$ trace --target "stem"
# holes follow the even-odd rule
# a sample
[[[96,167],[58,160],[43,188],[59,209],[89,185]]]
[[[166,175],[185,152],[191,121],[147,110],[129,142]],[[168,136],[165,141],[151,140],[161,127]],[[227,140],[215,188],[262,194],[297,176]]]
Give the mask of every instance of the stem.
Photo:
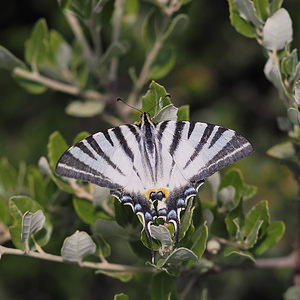
[[[114,44],[118,42],[120,38],[122,19],[124,8],[124,0],[116,0],[115,3],[115,13],[113,25],[114,26],[112,44]],[[117,77],[117,71],[119,62],[119,58],[117,57],[113,57],[111,61],[110,68],[108,76],[108,78],[110,85],[114,85],[116,83]]]
[[[79,23],[76,17],[69,11],[65,11],[65,15],[68,22],[76,38],[80,44],[82,48],[83,52],[83,55],[91,72],[99,79],[101,79],[101,75],[98,71],[97,64],[95,63],[95,59],[94,54],[88,43],[86,39]]]
[[[102,270],[118,272],[133,273],[131,274],[140,273],[150,273],[154,272],[154,269],[145,267],[134,266],[115,264],[108,263],[106,262],[100,263],[85,261],[78,263],[78,265],[88,268]],[[0,245],[0,258],[4,254],[12,255],[16,255],[27,256],[45,260],[53,261],[63,263],[69,263],[68,261],[64,261],[61,256],[54,255],[47,253],[42,253],[30,251],[26,253],[20,249],[8,248]]]
[[[102,8],[97,7],[96,0],[93,0],[92,3],[92,7],[91,22],[89,27],[91,32],[91,35],[95,49],[94,51],[97,58],[101,58],[100,57],[102,53],[101,41],[100,30],[100,25],[97,25],[96,18],[97,20],[97,14],[100,13],[101,9]]]
[[[162,26],[159,31],[158,36],[153,46],[149,52],[147,56],[138,78],[128,99],[128,104],[134,106],[137,97],[146,82],[148,81],[149,77],[150,69],[152,64],[159,52],[162,46],[163,38],[163,34],[167,27],[170,21],[170,17],[168,15],[166,18],[165,16]]]
[[[294,252],[289,255],[285,257],[274,258],[258,259],[256,260],[256,264],[255,264],[257,268],[295,268],[296,263],[298,260],[298,254],[295,252]]]
[[[78,87],[59,82],[49,78],[43,76],[36,72],[32,72],[19,68],[15,68],[13,72],[15,73],[13,74],[20,76],[24,78],[44,85],[54,90],[55,90],[73,95],[81,96],[85,98],[96,100],[106,101],[106,98],[101,94],[96,91],[91,90],[81,91]]]

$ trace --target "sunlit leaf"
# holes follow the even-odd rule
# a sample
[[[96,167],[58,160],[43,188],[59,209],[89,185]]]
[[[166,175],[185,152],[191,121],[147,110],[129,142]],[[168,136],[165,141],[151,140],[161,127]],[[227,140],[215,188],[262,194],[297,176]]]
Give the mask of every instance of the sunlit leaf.
[[[162,225],[157,226],[151,225],[150,228],[151,236],[157,240],[159,240],[162,246],[162,248],[169,247],[174,244],[173,243],[169,230],[164,226]]]
[[[292,41],[292,36],[293,32],[292,27],[292,22],[288,12],[283,8],[281,8],[269,18],[267,20],[264,26],[263,31],[263,40],[262,42],[264,47],[269,50],[279,50],[284,48],[286,44]]]
[[[288,289],[284,294],[284,296],[283,294],[284,300],[299,300],[300,298],[300,286],[298,285],[294,285],[296,286],[293,286],[289,288]]]
[[[34,213],[30,212],[26,212],[23,216],[22,225],[21,239],[21,243],[25,243],[29,238],[32,234],[42,229],[44,225],[45,221],[45,217],[42,211],[43,210],[39,210]]]
[[[178,108],[177,108],[171,104],[169,104],[159,111],[158,114],[153,117],[152,121],[155,123],[162,122],[162,121],[171,120],[175,121],[177,120],[177,116]]]
[[[234,0],[234,3],[239,12],[241,17],[246,20],[251,22],[256,26],[260,26],[263,24],[262,22],[257,15],[254,5],[253,1],[247,0]]]
[[[114,295],[114,300],[129,300],[129,298],[126,294],[122,293]],[[128,2],[127,0],[126,2]]]
[[[23,215],[28,212],[32,212],[33,213],[40,210],[42,211],[46,218],[42,229],[35,233],[34,234],[34,238],[35,242],[42,246],[46,245],[50,238],[52,231],[52,225],[47,215],[44,211],[42,207],[37,202],[30,198],[25,196],[15,196],[10,198],[9,203],[9,212],[13,218],[14,221],[12,226],[9,227],[10,232],[12,240],[15,246],[20,249],[24,249],[24,244],[21,240]],[[34,244],[32,239],[29,239],[29,248],[34,250]]]
[[[88,100],[83,102],[84,101],[75,100],[68,104],[68,105],[65,110],[67,114],[78,117],[93,117],[100,114],[103,111],[105,106],[103,102],[97,101]]]
[[[90,237],[86,232],[80,231],[77,230],[72,236],[68,237],[64,240],[63,246],[61,250],[61,254],[64,260],[72,262],[79,262],[86,256],[90,254],[93,254],[96,250],[96,246],[95,244]]]
[[[267,152],[267,154],[273,157],[281,159],[289,159],[295,156],[296,152],[292,142],[286,142],[274,146],[270,148]]]
[[[244,36],[252,38],[255,37],[256,33],[255,32],[255,27],[249,23],[249,22],[242,18],[241,17],[239,11],[235,5],[234,2],[234,0],[228,0],[230,15],[231,24],[233,25],[237,32],[238,32],[244,35]]]

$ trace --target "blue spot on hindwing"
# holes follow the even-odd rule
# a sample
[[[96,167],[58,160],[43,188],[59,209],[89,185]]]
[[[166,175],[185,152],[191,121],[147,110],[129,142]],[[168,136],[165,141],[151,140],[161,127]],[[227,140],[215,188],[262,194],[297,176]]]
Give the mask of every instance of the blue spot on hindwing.
[[[158,216],[166,216],[167,212],[166,209],[162,209],[158,210]]]
[[[133,201],[132,197],[128,195],[124,195],[123,197],[122,195],[121,202],[125,203],[129,202],[133,202]]]
[[[186,189],[184,193],[184,196],[185,198],[192,194],[196,194],[196,191],[194,187],[189,187],[191,188]]]
[[[135,213],[140,212],[142,210],[142,206],[138,203],[136,205],[135,203],[134,209]]]
[[[152,215],[148,212],[146,212],[144,216],[145,216],[145,221],[152,221]]]
[[[175,210],[172,210],[168,213],[167,218],[170,219],[176,219],[177,218],[177,214]]]
[[[185,203],[184,199],[181,198],[177,200],[177,208],[181,208],[186,206]]]

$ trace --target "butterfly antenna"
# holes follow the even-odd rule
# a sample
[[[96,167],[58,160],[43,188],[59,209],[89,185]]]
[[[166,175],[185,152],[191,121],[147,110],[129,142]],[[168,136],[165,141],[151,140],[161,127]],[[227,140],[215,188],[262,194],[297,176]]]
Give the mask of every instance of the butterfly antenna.
[[[131,108],[140,112],[141,113],[142,113],[144,112],[139,109],[135,107],[130,105],[120,98],[117,98],[117,102],[121,101],[123,103],[127,106]]]
[[[160,103],[164,101],[168,96],[169,100],[171,97],[171,95],[170,94],[166,94],[163,98],[158,101],[158,103],[157,103],[150,108],[147,112],[148,113],[152,110],[157,106],[161,104]]]

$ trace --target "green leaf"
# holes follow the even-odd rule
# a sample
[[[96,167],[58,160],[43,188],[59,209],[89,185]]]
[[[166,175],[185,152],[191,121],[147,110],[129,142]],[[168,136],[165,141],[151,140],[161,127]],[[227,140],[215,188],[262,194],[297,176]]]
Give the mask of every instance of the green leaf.
[[[264,235],[269,225],[270,219],[267,201],[261,201],[250,210],[246,215],[244,224],[242,228],[242,234],[244,238],[244,239],[243,243],[249,248],[253,246],[256,242],[258,238],[258,234],[260,230],[260,236]]]
[[[257,15],[253,2],[249,0],[234,0],[234,3],[239,12],[241,17],[247,21],[251,22],[252,23],[257,27],[262,25],[263,24],[262,22]]]
[[[283,222],[281,221],[275,221],[270,224],[267,228],[265,235],[262,240],[263,241],[259,241],[258,245],[255,248],[255,253],[256,255],[260,255],[269,250],[279,242],[283,235],[285,231],[285,226]]]
[[[244,221],[244,220],[243,199],[241,197],[236,207],[232,210],[229,213],[226,217],[225,220],[226,227],[229,234],[233,237],[237,236],[237,231],[238,229],[234,220],[238,219],[239,221],[238,223],[242,225],[243,225]]]
[[[271,14],[275,13],[276,11],[280,9],[282,4],[283,0],[270,0],[270,8]]]
[[[19,67],[25,67],[25,64],[15,56],[7,49],[0,45],[0,69],[4,69],[9,71],[13,71],[14,68]]]
[[[25,243],[29,238],[32,234],[42,229],[44,225],[45,221],[45,217],[41,209],[35,212],[36,213],[27,212],[23,215],[22,226],[21,239],[21,243]]]
[[[300,105],[300,81],[297,81],[296,84],[295,88],[294,97],[298,105]]]
[[[180,121],[189,121],[190,119],[190,109],[189,105],[184,105],[178,108],[177,116],[177,120]]]
[[[14,221],[12,226],[9,227],[10,235],[11,233],[12,240],[15,246],[20,249],[24,249],[24,243],[21,242],[22,227],[23,215],[28,212],[32,212],[33,213],[39,210],[42,211],[46,218],[45,222],[42,229],[35,233],[34,234],[34,239],[41,247],[47,244],[50,238],[52,231],[52,225],[49,220],[49,217],[45,213],[43,209],[37,202],[30,198],[26,196],[15,196],[10,198],[9,203],[9,212],[12,217]],[[34,248],[34,242],[30,237],[29,242],[29,248],[32,249]]]
[[[155,226],[156,225],[151,225],[150,227],[150,231],[151,235],[154,239],[159,240],[161,244],[161,248],[163,249],[163,252],[165,248],[169,249],[169,247],[173,245],[173,242],[169,231],[165,226],[161,225]]]
[[[67,114],[77,117],[85,117],[83,118],[89,117],[93,117],[102,113],[104,109],[105,105],[103,102],[90,100],[83,101],[75,100],[68,104],[65,110]]]
[[[171,70],[174,66],[176,61],[176,52],[173,46],[169,45],[164,45],[161,49],[151,65],[150,70],[149,78],[151,78],[155,80],[165,77]]]
[[[101,252],[101,254],[105,257],[107,257],[111,255],[111,248],[107,241],[100,235],[98,235],[98,242],[99,252]]]
[[[298,64],[298,58],[297,49],[295,49],[290,53],[288,53],[282,58],[281,63],[281,69],[282,73],[286,76],[292,76],[292,77],[296,75],[297,68]]]
[[[183,14],[179,14],[173,18],[168,28],[164,34],[162,40],[163,42],[167,39],[174,35],[177,35],[183,32],[186,28],[189,22],[189,18],[187,15]]]
[[[73,140],[72,145],[74,145],[84,139],[90,136],[91,134],[85,131],[81,131],[83,132],[78,133],[74,139]]]
[[[13,77],[21,87],[25,89],[28,92],[32,94],[39,94],[43,93],[48,89],[47,87],[43,85],[29,80],[22,77],[21,76],[14,73],[13,72]]]
[[[61,134],[57,131],[56,131],[50,135],[49,140],[47,147],[48,151],[48,158],[51,169],[54,172],[58,161],[61,156],[68,148],[68,146]]]
[[[101,235],[103,238],[115,236],[118,237],[126,238],[128,237],[128,233],[124,228],[119,225],[114,221],[104,220],[102,219],[98,219],[96,222],[95,227],[95,231],[96,233]]]
[[[131,280],[133,276],[132,272],[119,272],[117,271],[101,270],[98,269],[95,273],[98,274],[103,274],[110,277],[118,279],[123,282],[127,282]]]
[[[245,198],[246,199],[251,197],[255,194],[256,190],[256,187],[244,183],[244,180],[241,171],[233,168],[228,171],[224,175],[221,180],[221,184],[219,186],[219,191],[220,191],[224,188],[231,186],[235,189],[235,192],[233,200],[232,207],[233,208],[237,205],[241,197]]]
[[[283,8],[281,8],[269,18],[267,20],[264,26],[263,31],[263,39],[262,43],[265,48],[269,50],[279,50],[284,48],[286,44],[292,41],[293,30],[292,29],[292,21],[290,17],[288,12]]]
[[[114,295],[114,300],[129,300],[129,298],[126,294],[122,293]],[[127,0],[126,2],[128,2]]]
[[[266,20],[270,14],[270,5],[269,0],[255,0],[253,1],[254,3],[255,9],[258,16],[261,20]]]
[[[185,236],[192,223],[193,212],[194,212],[195,207],[190,205],[190,201],[192,201],[191,197],[189,201],[188,199],[188,203],[186,208],[180,221],[181,221],[180,233],[179,237],[179,241],[183,239]]]
[[[18,181],[18,177],[16,169],[9,163],[7,158],[3,157],[2,157],[0,161],[0,195],[2,195],[8,197],[16,190]]]
[[[161,273],[155,274],[152,278],[150,285],[151,300],[159,300],[176,299],[176,291],[173,278],[162,271]]]
[[[178,109],[174,106],[171,103],[160,110],[157,115],[154,116],[152,120],[155,124],[156,123],[164,121],[169,120],[177,121],[177,115]]]
[[[126,0],[125,2],[123,18],[122,17],[123,24],[128,25],[134,25],[137,23],[135,23],[138,16],[139,10],[139,1],[137,0]]]
[[[206,223],[206,222],[196,230],[191,237],[192,245],[190,249],[197,255],[197,256],[199,260],[202,256],[206,248],[206,246],[208,235],[208,229]]]
[[[225,249],[224,254],[225,257],[233,255],[236,255],[242,258],[250,259],[251,261],[255,263],[255,259],[251,253],[247,251],[243,251],[239,249],[232,247],[227,247],[229,248]]]
[[[176,264],[191,260],[192,261],[197,261],[198,259],[197,255],[191,250],[183,247],[182,247],[174,250],[173,251],[165,260],[161,260],[158,265],[160,266],[158,267],[162,267],[168,264]]]
[[[109,62],[113,57],[117,57],[122,55],[126,53],[127,49],[126,45],[122,43],[118,42],[120,43],[115,43],[110,45],[104,54],[102,55],[100,60],[99,61],[99,65],[103,65]]]
[[[291,123],[295,125],[299,125],[299,113],[298,109],[297,109],[290,107],[287,112],[288,118],[291,122]]]
[[[26,42],[25,47],[25,58],[28,63],[32,65],[32,64],[36,64],[37,66],[41,66],[41,65],[47,58],[47,54],[48,34],[47,25],[45,19],[40,19],[35,25],[30,37]]]
[[[147,112],[149,113],[151,117],[152,117],[157,114],[160,109],[160,105],[165,106],[169,104],[170,104],[170,100],[166,97],[167,95],[165,88],[154,81],[152,81],[147,92],[145,96],[142,97],[142,111]]]
[[[75,210],[78,215],[82,220],[84,222],[87,224],[93,224],[99,219],[108,219],[108,217],[106,213],[102,211],[99,207],[95,207],[91,201],[84,199],[76,197],[73,197],[73,203]]]
[[[284,293],[283,297],[284,295],[284,300],[299,300],[300,298],[300,286],[296,285],[291,287]]]
[[[274,146],[267,150],[267,154],[273,157],[281,159],[289,159],[295,156],[296,154],[296,152],[294,146],[292,142],[286,142]]]
[[[233,25],[237,32],[247,37],[253,38],[256,34],[255,31],[255,27],[250,24],[249,22],[242,18],[241,17],[239,11],[235,5],[234,2],[234,0],[228,0],[230,15],[231,24]]]
[[[11,217],[9,213],[8,202],[7,198],[0,195],[0,222],[2,222],[6,225],[12,224],[11,223]]]
[[[61,254],[63,258],[65,261],[76,262],[80,262],[86,256],[90,254],[93,254],[96,250],[96,246],[89,235],[85,232],[77,230],[74,234],[64,240],[63,246],[61,250]]]
[[[61,134],[57,131],[50,135],[49,140],[47,147],[48,151],[48,157],[49,163],[51,170],[51,177],[52,179],[59,188],[64,191],[70,193],[74,193],[73,189],[68,182],[64,180],[60,177],[55,174],[55,171],[56,165],[58,161],[61,156],[68,148],[68,146]]]

